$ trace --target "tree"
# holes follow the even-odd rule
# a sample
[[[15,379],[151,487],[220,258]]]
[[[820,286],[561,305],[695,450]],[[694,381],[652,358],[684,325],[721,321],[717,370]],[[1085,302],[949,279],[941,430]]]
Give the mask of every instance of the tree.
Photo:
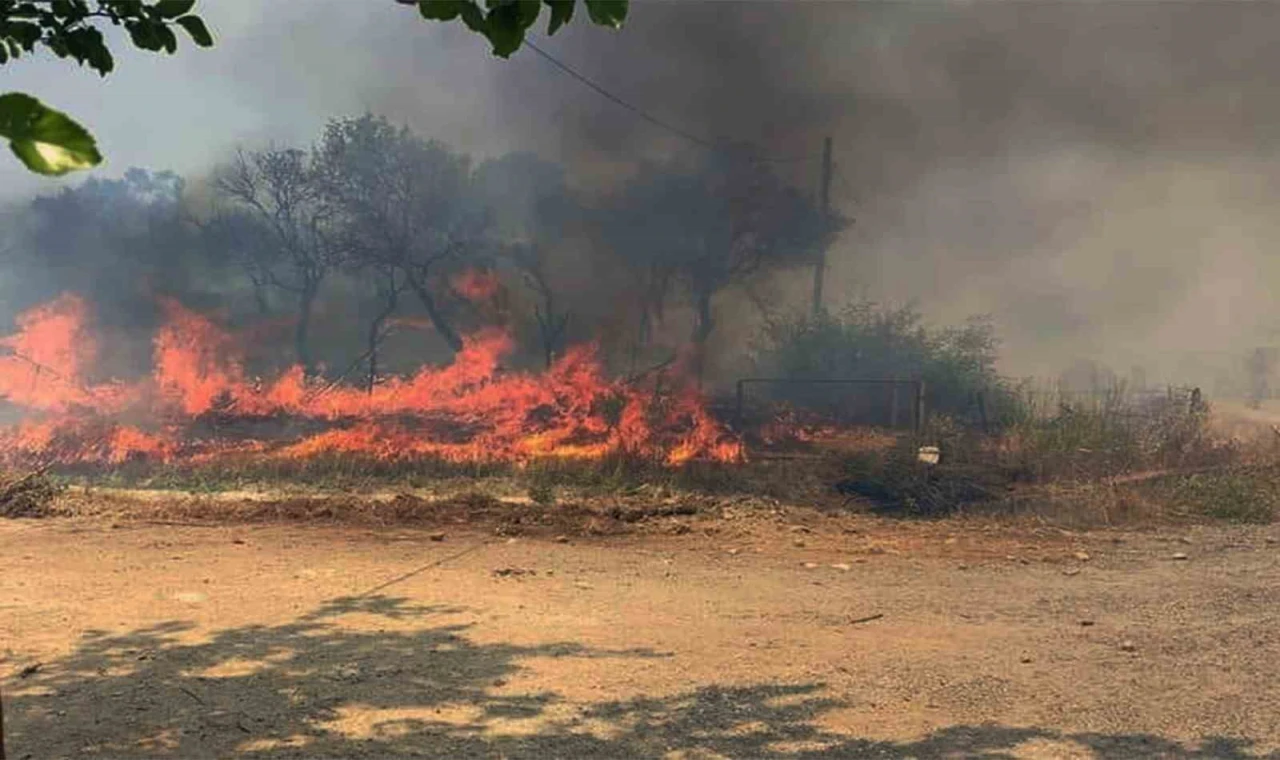
[[[562,167],[542,160],[530,153],[513,153],[480,165],[475,172],[474,183],[476,198],[486,209],[493,227],[493,233],[504,242],[498,260],[514,268],[537,301],[534,314],[545,362],[548,368],[562,350],[572,313],[558,299],[551,278],[550,253],[564,244],[569,231],[578,220],[580,210],[569,191]]]
[[[478,0],[396,0],[405,5],[416,5],[421,15],[428,20],[447,21],[460,20],[470,29],[483,35],[491,42],[495,56],[507,58],[522,46],[527,31],[537,20],[544,4],[550,11],[547,35],[553,35],[572,19],[577,5],[576,0],[488,0],[483,9]],[[583,0],[592,23],[616,29],[626,20],[628,0]]]
[[[368,370],[367,375],[367,389],[371,395],[378,381],[379,367],[379,348],[387,334],[386,323],[395,313],[399,304],[399,298],[406,286],[406,279],[397,268],[384,262],[375,261],[369,263],[368,267],[381,307],[370,322],[366,337]]]
[[[308,376],[315,370],[309,344],[309,334],[313,307],[323,283],[342,258],[340,236],[335,230],[337,211],[332,204],[311,156],[302,150],[289,148],[238,153],[233,163],[221,172],[215,181],[215,187],[220,196],[233,204],[236,216],[223,219],[221,229],[236,246],[238,259],[256,285],[267,284],[296,298],[295,354]]]
[[[717,152],[697,161],[644,166],[612,200],[602,220],[612,248],[642,284],[642,323],[660,314],[669,288],[679,283],[686,290],[694,310],[692,340],[700,374],[706,345],[715,327],[713,303],[717,293],[760,272],[811,264],[815,251],[827,244],[838,230],[841,222],[825,219],[816,205],[780,180],[765,164],[728,152]]]
[[[170,171],[152,172],[132,167],[119,181],[93,177],[81,184],[33,199],[23,210],[24,220],[22,238],[16,247],[31,257],[22,263],[21,291],[14,294],[20,302],[50,297],[67,288],[92,297],[103,309],[136,309],[135,319],[146,320],[147,294],[153,289],[186,294],[204,284],[210,273],[193,250],[193,231],[184,221],[184,182]]]
[[[470,159],[451,151],[444,143],[420,138],[405,127],[396,127],[383,118],[369,115],[330,121],[317,148],[317,165],[324,193],[340,217],[342,244],[356,267],[399,274],[405,287],[415,294],[435,329],[455,353],[464,346],[448,305],[448,278],[468,262],[476,264],[487,250],[484,215],[470,197]]]
[[[114,59],[98,26],[105,23],[126,28],[133,45],[145,51],[173,53],[177,51],[177,36],[172,27],[181,27],[199,47],[212,47],[214,39],[201,18],[191,13],[197,0],[0,0],[0,65],[42,46],[61,58],[71,58],[105,75],[114,69]],[[48,106],[27,93],[0,94],[0,138],[8,139],[12,152],[33,172],[55,176],[98,165],[103,160],[90,133],[66,114]],[[572,19],[578,0],[488,0],[483,11],[476,0],[396,0],[403,5],[415,5],[424,19],[444,21],[460,19],[468,28],[485,36],[492,43],[494,54],[506,59],[523,44],[526,31],[536,22],[544,3],[550,10],[548,34],[553,34]],[[627,16],[628,0],[583,0],[592,23],[619,28]]]

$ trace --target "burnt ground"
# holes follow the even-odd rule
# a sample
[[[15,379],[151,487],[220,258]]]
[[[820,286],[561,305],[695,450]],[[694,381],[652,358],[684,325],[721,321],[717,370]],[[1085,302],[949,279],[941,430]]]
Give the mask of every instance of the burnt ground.
[[[721,509],[713,516],[664,515],[622,536],[587,528],[561,537],[464,525],[159,524],[118,516],[0,520],[0,670],[9,758],[101,757],[777,758],[1280,758],[1280,528],[1223,526],[1082,532],[973,519],[921,523],[754,507]]]

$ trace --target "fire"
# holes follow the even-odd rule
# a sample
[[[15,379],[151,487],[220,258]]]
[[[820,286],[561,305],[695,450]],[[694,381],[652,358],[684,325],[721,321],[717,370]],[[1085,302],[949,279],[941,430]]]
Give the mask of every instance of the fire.
[[[78,382],[83,370],[96,358],[96,347],[83,328],[87,308],[85,303],[75,295],[66,294],[44,305],[37,307],[17,317],[19,332],[0,341],[9,354],[0,358],[0,395],[15,404],[40,411],[66,411],[70,406],[91,403],[91,397]]]
[[[274,378],[250,379],[235,339],[215,321],[167,298],[159,301],[164,320],[153,337],[153,366],[149,376],[133,382],[89,383],[97,351],[88,322],[89,308],[81,299],[68,294],[20,316],[17,333],[0,341],[12,353],[0,357],[0,397],[23,412],[23,421],[0,431],[7,458],[118,463],[130,460],[204,460],[227,456],[303,458],[325,455],[357,455],[389,460],[432,456],[452,461],[506,461],[520,463],[543,457],[595,459],[618,453],[650,458],[675,466],[697,458],[731,462],[742,457],[741,445],[707,412],[701,396],[690,387],[664,394],[607,377],[594,345],[573,346],[545,373],[507,371],[503,365],[515,348],[509,332],[487,327],[468,336],[452,364],[441,367],[424,366],[409,376],[389,378],[371,389],[307,378],[300,367],[290,367]],[[479,293],[487,275],[476,275],[463,288]]]
[[[474,269],[467,269],[452,278],[450,284],[455,291],[471,301],[478,302],[495,298],[500,288],[500,281],[495,273]]]

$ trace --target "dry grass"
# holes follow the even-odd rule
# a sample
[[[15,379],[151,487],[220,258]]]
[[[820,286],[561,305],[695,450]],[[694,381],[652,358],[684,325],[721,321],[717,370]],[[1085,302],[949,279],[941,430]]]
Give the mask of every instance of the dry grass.
[[[0,517],[14,518],[25,517],[48,517],[57,513],[56,504],[66,487],[41,472],[31,472],[11,475],[0,482]]]
[[[69,467],[0,505],[7,516],[103,510],[118,496],[132,513],[147,512],[155,518],[254,521],[350,522],[356,524],[442,524],[464,519],[505,531],[540,525],[565,533],[609,532],[669,510],[735,502],[872,509],[903,516],[1013,515],[1075,526],[1130,524],[1163,520],[1213,519],[1270,522],[1280,508],[1280,464],[1275,433],[1252,442],[1223,439],[1205,406],[1184,404],[1174,396],[1137,406],[1117,395],[1086,404],[1060,400],[1055,408],[1042,397],[1031,398],[996,432],[988,435],[945,418],[935,418],[919,438],[864,427],[797,441],[785,457],[759,456],[744,464],[692,462],[678,469],[623,456],[591,461],[549,459],[519,465],[463,464],[427,459],[393,461],[337,456],[294,461],[246,459],[164,465],[135,462],[112,468]],[[943,454],[937,466],[917,461],[919,445],[938,445]],[[77,487],[76,493],[58,496],[59,483]],[[148,492],[160,496],[151,502],[139,495]]]
[[[846,458],[845,473],[850,489],[868,496],[880,511],[910,516],[939,516],[966,513],[1026,515],[1060,524],[1080,526],[1129,524],[1194,519],[1271,522],[1280,511],[1280,468],[1273,434],[1247,440],[1221,436],[1212,422],[1209,407],[1171,393],[1164,398],[1133,399],[1118,393],[1083,402],[1061,398],[1052,406],[1042,396],[1025,398],[1022,408],[999,431],[987,436],[946,419],[935,420],[922,439],[904,440],[890,449]],[[922,443],[938,445],[944,454],[939,465],[919,463],[915,450]]]
[[[454,527],[506,536],[603,536],[651,529],[680,531],[678,522],[697,515],[714,516],[724,500],[690,494],[662,497],[653,489],[608,498],[540,503],[521,497],[500,498],[477,488],[444,495],[400,491],[362,494],[318,493],[305,496],[266,492],[231,492],[216,494],[185,495],[166,491],[72,487],[59,499],[57,515],[125,521],[152,521],[194,524],[253,523],[287,523],[343,525],[378,528],[392,526],[446,530]]]

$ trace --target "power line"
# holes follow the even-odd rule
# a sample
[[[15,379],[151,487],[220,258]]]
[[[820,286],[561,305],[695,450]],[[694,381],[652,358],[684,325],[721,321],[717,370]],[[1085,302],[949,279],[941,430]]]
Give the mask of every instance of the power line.
[[[715,141],[702,137],[676,126],[653,115],[636,105],[612,93],[539,47],[530,40],[526,40],[524,44],[545,60],[558,69],[608,100],[626,109],[638,117],[654,125],[705,149],[718,152],[724,150],[724,146]],[[817,159],[819,156],[813,154],[798,156],[767,156],[761,152],[752,156],[755,160],[772,163],[791,163]]]

